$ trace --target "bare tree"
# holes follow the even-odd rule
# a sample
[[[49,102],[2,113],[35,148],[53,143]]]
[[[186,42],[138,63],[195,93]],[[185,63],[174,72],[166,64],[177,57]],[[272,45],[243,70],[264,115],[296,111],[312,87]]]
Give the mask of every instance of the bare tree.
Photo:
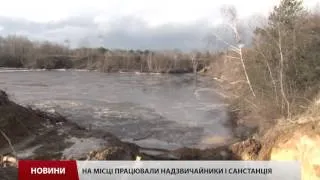
[[[280,57],[280,68],[279,72],[280,82],[280,89],[282,97],[286,104],[287,113],[287,117],[290,118],[290,104],[287,97],[286,93],[284,89],[284,58],[282,46],[282,33],[280,23],[278,26],[278,46]]]
[[[101,67],[103,72],[109,71],[108,68],[109,70],[109,66],[111,54],[110,52],[105,52],[104,54],[104,58],[102,60],[102,66]]]
[[[234,38],[236,42],[236,45],[233,45],[229,43],[224,40],[222,40],[219,36],[215,35],[218,39],[219,40],[221,40],[229,46],[233,52],[234,52],[239,56],[237,57],[230,56],[234,59],[239,59],[241,62],[246,80],[247,83],[253,96],[255,97],[256,96],[251,83],[250,79],[248,75],[247,70],[243,56],[243,49],[244,45],[241,38],[239,31],[238,24],[238,17],[236,9],[234,6],[223,6],[221,10],[222,15],[226,18],[226,22],[229,28],[231,28],[232,31],[235,37]]]
[[[195,76],[197,75],[197,71],[199,63],[199,54],[195,51],[194,51],[190,53],[190,57],[192,64],[193,72]]]
[[[148,71],[151,72],[152,72],[153,68],[153,53],[148,51],[146,57],[147,55],[147,61]]]

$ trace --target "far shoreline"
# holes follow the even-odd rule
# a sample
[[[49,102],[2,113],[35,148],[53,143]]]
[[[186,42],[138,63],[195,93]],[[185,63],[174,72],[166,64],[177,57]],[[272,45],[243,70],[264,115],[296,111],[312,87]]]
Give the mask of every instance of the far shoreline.
[[[96,69],[91,70],[89,69],[69,68],[48,69],[32,68],[23,68],[5,67],[0,67],[0,73],[11,72],[43,72],[48,71],[48,72],[52,71],[59,72],[65,72],[69,71],[80,72],[97,72],[107,74],[118,74],[116,73],[123,74],[134,74],[141,75],[139,74],[150,75],[194,75],[195,73],[187,71],[183,72],[174,72],[176,71],[170,72],[153,72],[141,71],[143,72],[137,71],[123,71],[123,70],[108,72],[102,72]],[[196,75],[204,76],[208,76],[206,74],[199,72],[197,72]]]

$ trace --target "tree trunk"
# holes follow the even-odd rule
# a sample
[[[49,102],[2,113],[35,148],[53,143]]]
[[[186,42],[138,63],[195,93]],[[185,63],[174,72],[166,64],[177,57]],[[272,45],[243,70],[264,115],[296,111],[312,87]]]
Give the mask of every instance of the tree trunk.
[[[239,48],[239,54],[241,62],[244,72],[246,79],[247,82],[251,92],[254,97],[256,96],[251,84],[251,82],[247,73],[246,67],[244,61],[242,52],[242,48]]]
[[[281,30],[279,26],[278,29],[278,34],[279,38],[278,41],[278,45],[280,57],[280,68],[279,72],[280,82],[280,89],[284,102],[285,100],[287,113],[287,118],[290,118],[290,104],[287,98],[284,88],[284,76],[283,78],[284,70],[284,58],[282,49],[282,45]]]

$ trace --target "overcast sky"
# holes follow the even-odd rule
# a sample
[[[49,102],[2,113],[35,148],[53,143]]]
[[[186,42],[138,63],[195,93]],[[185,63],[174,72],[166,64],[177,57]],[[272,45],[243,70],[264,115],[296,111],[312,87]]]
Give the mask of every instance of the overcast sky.
[[[222,0],[217,1],[213,0],[81,0],[10,0],[1,2],[0,11],[0,34],[4,35],[13,34],[18,34],[25,35],[33,39],[37,39],[41,40],[45,39],[58,42],[62,42],[68,38],[73,46],[81,45],[85,46],[98,46],[103,45],[109,48],[136,48],[165,49],[175,48],[184,49],[201,48],[205,46],[203,40],[212,27],[221,22],[220,14],[219,10],[222,5],[229,4],[233,4],[238,10],[239,17],[245,19],[255,14],[261,14],[265,15],[272,10],[273,6],[278,3],[278,0]],[[305,4],[310,7],[320,1],[320,0],[305,0]]]

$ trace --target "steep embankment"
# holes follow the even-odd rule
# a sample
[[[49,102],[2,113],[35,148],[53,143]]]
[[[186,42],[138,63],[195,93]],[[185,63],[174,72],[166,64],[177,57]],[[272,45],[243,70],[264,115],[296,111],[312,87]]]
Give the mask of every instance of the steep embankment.
[[[261,138],[262,146],[258,159],[261,160],[297,160],[301,162],[302,170],[302,176],[304,180],[313,180],[320,179],[320,118],[309,122],[301,124],[290,124],[287,122],[280,122],[272,129],[271,129]]]

